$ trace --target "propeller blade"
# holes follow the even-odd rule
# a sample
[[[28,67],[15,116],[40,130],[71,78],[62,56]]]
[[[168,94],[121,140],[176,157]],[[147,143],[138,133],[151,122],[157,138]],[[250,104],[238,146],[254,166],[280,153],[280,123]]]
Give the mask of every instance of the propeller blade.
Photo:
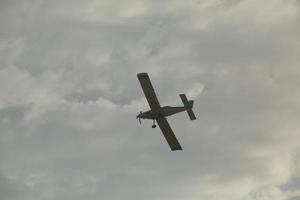
[[[140,125],[141,123],[141,116],[138,116],[143,113],[142,112],[142,111],[140,111],[139,115],[138,114],[136,118],[138,118]]]

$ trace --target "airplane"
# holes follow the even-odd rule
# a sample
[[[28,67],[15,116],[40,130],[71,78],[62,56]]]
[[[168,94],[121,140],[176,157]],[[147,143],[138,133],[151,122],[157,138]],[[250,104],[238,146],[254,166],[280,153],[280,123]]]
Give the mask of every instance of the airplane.
[[[196,119],[195,115],[192,109],[194,100],[188,100],[185,94],[181,94],[179,95],[182,101],[184,106],[180,107],[176,107],[166,106],[161,107],[154,90],[149,77],[147,73],[138,73],[137,76],[141,85],[143,91],[146,98],[151,109],[145,112],[140,112],[136,118],[139,119],[139,123],[141,124],[141,119],[148,119],[153,120],[152,128],[156,127],[155,120],[160,128],[162,132],[172,151],[182,150],[182,148],[171,128],[166,118],[167,117],[183,111],[187,111],[188,116],[192,121]]]

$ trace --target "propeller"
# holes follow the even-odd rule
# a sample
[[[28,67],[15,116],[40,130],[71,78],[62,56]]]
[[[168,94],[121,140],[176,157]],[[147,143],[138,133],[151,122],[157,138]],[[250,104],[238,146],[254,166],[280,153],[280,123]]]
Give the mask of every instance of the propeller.
[[[140,124],[141,124],[141,117],[138,115],[143,113],[142,112],[141,110],[140,112],[137,116],[138,119]]]

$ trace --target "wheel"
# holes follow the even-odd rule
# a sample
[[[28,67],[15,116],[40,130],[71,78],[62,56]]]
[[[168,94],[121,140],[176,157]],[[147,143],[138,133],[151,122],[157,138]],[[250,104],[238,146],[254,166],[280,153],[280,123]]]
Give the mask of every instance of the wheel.
[[[156,126],[157,125],[152,125],[152,128],[155,128]]]

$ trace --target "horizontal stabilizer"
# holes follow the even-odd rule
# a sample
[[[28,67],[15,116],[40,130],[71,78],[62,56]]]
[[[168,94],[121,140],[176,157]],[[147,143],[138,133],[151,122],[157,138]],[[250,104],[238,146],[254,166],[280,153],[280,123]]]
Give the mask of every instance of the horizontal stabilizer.
[[[191,120],[195,120],[196,118],[196,117],[192,109],[188,109],[187,112]]]
[[[185,94],[181,94],[179,95],[184,105],[184,106],[188,106],[189,103]]]
[[[194,113],[193,110],[192,111],[194,101],[192,100],[189,101],[186,96],[185,94],[180,94],[180,97],[184,105],[189,116],[191,120],[195,120],[196,118]]]

